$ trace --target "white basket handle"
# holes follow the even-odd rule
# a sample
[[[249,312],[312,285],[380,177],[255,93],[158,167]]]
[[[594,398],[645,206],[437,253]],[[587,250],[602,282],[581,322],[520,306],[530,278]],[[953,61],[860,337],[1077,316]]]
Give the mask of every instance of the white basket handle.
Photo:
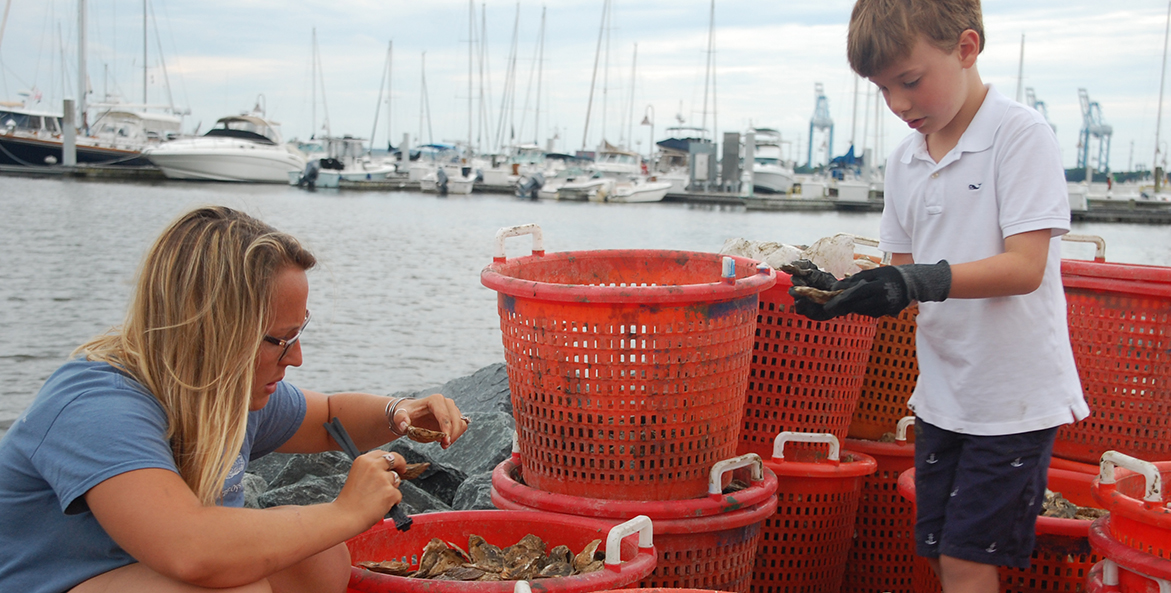
[[[1104,558],[1102,562],[1102,583],[1104,586],[1117,587],[1119,584],[1119,574],[1120,568],[1116,562],[1108,558]],[[1138,575],[1155,582],[1158,586],[1159,593],[1171,593],[1171,581],[1151,576],[1132,570],[1128,568],[1127,571]]]
[[[1105,241],[1101,236],[1066,233],[1061,237],[1063,241],[1075,242],[1092,243],[1095,245],[1095,251],[1094,260],[1100,262],[1105,261]]]
[[[856,235],[848,233],[840,233],[844,235],[851,237],[853,241],[856,245],[863,245],[877,249],[879,244],[879,240],[873,238]],[[891,254],[883,251],[881,259],[881,265],[889,265],[891,260]]]
[[[514,587],[514,593],[532,593],[532,591],[528,581],[520,580],[522,581],[517,581]]]
[[[495,236],[495,246],[493,255],[494,261],[504,261],[506,258],[504,247],[504,242],[506,238],[525,235],[532,235],[532,255],[544,255],[543,234],[539,226],[534,222],[525,224],[502,228],[498,230]]]
[[[1162,504],[1161,483],[1161,474],[1154,464],[1113,450],[1104,452],[1101,458],[1099,480],[1100,484],[1112,484],[1116,482],[1114,468],[1118,466],[1143,475],[1146,479],[1144,501]]]
[[[751,480],[756,481],[763,480],[763,461],[759,455],[754,453],[744,455],[716,462],[712,467],[709,473],[709,495],[720,496],[722,492],[721,484],[723,475],[728,472],[743,467],[752,466]]]
[[[645,515],[639,515],[627,521],[611,528],[607,536],[605,565],[616,565],[621,563],[620,550],[621,540],[635,532],[639,533],[639,548],[653,548],[653,526],[650,518]]]
[[[784,460],[783,450],[784,444],[788,442],[800,442],[823,443],[829,444],[829,459],[832,461],[838,461],[840,457],[840,443],[836,436],[828,433],[808,433],[788,431],[783,431],[775,438],[773,458]]]
[[[906,416],[899,420],[896,425],[895,440],[899,442],[905,442],[907,439],[907,432],[909,427],[915,423],[915,416]]]

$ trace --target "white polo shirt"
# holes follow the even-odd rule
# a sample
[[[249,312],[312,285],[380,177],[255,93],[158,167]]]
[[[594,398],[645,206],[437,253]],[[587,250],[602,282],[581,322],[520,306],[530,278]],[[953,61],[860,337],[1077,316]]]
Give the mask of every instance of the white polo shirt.
[[[921,303],[918,317],[917,350],[920,374],[909,407],[926,422],[959,433],[982,435],[1011,434],[1043,429],[1077,421],[1089,415],[1076,369],[1068,333],[1066,304],[1060,273],[1060,236],[1070,230],[1070,210],[1057,137],[1039,112],[1009,100],[989,84],[985,101],[955,147],[937,164],[928,154],[924,135],[914,132],[892,152],[887,162],[879,249],[895,253],[910,253],[918,263],[934,263],[944,258],[953,265],[988,258],[1004,251],[1004,237],[1047,228],[1053,233],[1043,282],[1035,292],[1017,296]]]

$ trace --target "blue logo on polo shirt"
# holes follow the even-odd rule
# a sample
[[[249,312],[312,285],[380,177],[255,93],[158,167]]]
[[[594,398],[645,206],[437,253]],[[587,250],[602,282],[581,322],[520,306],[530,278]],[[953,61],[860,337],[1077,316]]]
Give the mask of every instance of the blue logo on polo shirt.
[[[978,190],[979,190],[982,185],[982,183],[980,184],[969,184],[968,189],[973,191]]]

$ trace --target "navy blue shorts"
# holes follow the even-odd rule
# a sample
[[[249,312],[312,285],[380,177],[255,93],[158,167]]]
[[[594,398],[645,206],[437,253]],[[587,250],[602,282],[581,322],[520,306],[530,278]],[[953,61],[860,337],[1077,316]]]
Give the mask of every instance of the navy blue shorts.
[[[942,555],[990,565],[1028,568],[1035,542],[1035,524],[1041,508],[1047,483],[1047,473],[1057,428],[1010,435],[978,436],[955,433],[915,419],[915,499],[917,514],[915,533],[917,554],[935,559]]]

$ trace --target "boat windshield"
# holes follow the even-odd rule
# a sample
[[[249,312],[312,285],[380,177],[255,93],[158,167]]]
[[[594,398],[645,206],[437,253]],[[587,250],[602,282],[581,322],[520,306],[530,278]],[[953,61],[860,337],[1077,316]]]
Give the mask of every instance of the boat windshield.
[[[615,164],[637,166],[638,163],[634,155],[622,153],[603,153],[602,158],[600,162],[610,164]]]
[[[251,118],[227,118],[219,120],[214,127],[204,135],[209,136],[220,136],[246,139],[265,144],[277,144],[273,139],[276,135],[275,131],[268,125],[259,120]]]

